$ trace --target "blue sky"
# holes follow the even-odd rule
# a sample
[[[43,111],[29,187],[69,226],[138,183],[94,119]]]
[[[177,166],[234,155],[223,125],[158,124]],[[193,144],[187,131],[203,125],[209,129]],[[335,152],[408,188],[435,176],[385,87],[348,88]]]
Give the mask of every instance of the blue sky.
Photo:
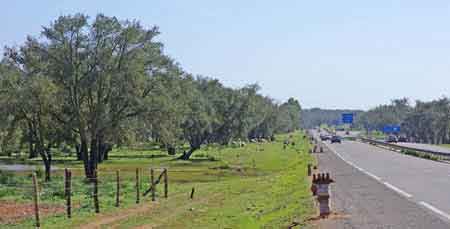
[[[373,1],[299,1],[240,1],[236,0],[220,1],[171,0],[159,1],[142,0],[114,1],[101,0],[53,1],[48,0],[32,1],[19,0],[11,1],[3,0],[0,18],[0,46],[20,45],[27,35],[38,35],[43,25],[47,25],[59,16],[79,12],[94,16],[99,13],[124,19],[137,19],[147,26],[158,25],[162,33],[159,38],[165,45],[165,51],[179,62],[189,72],[217,78],[229,86],[238,87],[257,82],[262,88],[262,93],[281,101],[291,97],[297,98],[304,107],[343,108],[355,108],[366,109],[398,97],[408,97],[412,99],[429,100],[449,95],[450,77],[450,1],[381,0]]]

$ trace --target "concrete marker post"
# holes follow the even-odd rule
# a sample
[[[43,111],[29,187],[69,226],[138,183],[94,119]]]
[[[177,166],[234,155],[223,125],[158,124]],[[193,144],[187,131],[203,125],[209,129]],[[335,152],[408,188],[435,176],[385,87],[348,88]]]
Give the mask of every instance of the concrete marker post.
[[[329,188],[329,184],[335,182],[330,177],[329,173],[319,173],[318,175],[314,174],[313,177],[313,184],[311,188],[311,190],[316,197],[317,195],[317,200],[319,203],[319,207],[320,217],[327,217],[330,213],[331,212],[330,207],[330,203],[329,199],[330,197]]]

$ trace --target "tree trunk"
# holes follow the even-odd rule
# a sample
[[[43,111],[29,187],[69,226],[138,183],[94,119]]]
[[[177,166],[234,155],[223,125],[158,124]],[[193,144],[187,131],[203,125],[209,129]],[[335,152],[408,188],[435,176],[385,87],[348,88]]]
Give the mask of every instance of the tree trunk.
[[[51,167],[52,159],[51,152],[46,150],[42,148],[44,147],[38,147],[39,153],[41,156],[42,160],[44,164],[45,181],[47,182],[51,180]]]
[[[35,148],[32,142],[30,140],[29,142],[29,159],[35,158],[37,157],[37,153]]]
[[[90,160],[89,150],[87,146],[88,145],[87,140],[84,135],[82,135],[80,136],[81,140],[80,147],[80,152],[81,158],[83,162],[85,173],[86,178],[94,178],[94,170],[93,170],[91,165]],[[91,179],[90,181],[92,181]]]
[[[81,148],[80,144],[76,144],[75,147],[77,159],[77,161],[81,161],[83,157],[82,158]]]
[[[93,175],[95,170],[97,169],[98,157],[98,142],[97,138],[95,138],[91,140],[90,147],[90,151],[88,165],[90,173],[91,174]]]
[[[201,147],[191,147],[189,151],[187,152],[183,152],[183,154],[177,159],[184,160],[189,160],[194,151],[200,148]]]
[[[46,182],[50,181],[51,177],[51,159],[49,159],[46,163],[44,160],[45,174],[45,180]]]
[[[107,160],[108,160],[110,150],[108,148],[104,153],[104,158],[102,159]]]

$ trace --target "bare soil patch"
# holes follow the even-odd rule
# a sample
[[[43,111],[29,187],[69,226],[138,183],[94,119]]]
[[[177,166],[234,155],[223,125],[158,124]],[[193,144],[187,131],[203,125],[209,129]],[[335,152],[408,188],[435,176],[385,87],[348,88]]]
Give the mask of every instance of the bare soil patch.
[[[33,217],[34,215],[34,205],[31,203],[18,203],[14,201],[0,201],[0,224],[10,224],[18,222],[26,218]],[[40,204],[40,214],[43,216],[51,214],[61,213],[64,212],[64,207],[60,205]]]

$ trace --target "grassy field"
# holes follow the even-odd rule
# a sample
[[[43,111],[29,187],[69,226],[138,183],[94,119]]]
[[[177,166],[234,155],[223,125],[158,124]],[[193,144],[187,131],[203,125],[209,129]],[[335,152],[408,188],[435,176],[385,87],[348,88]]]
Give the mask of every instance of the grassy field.
[[[44,184],[40,194],[43,204],[60,207],[59,212],[45,216],[42,221],[42,228],[279,228],[286,227],[294,222],[301,223],[301,227],[309,226],[305,222],[314,212],[313,202],[309,192],[310,182],[306,175],[306,164],[315,162],[312,156],[308,153],[309,145],[299,132],[291,136],[296,145],[283,149],[283,141],[290,137],[286,135],[277,137],[277,141],[270,143],[252,143],[240,148],[232,148],[210,147],[199,150],[190,161],[180,161],[157,150],[142,150],[118,149],[113,151],[110,160],[99,166],[101,214],[93,214],[92,201],[90,197],[91,185],[84,183],[80,164],[71,160],[60,160],[56,166],[61,168],[67,166],[73,168],[74,186],[73,202],[75,206],[72,219],[66,219],[64,212],[63,183],[62,172],[56,172],[51,183]],[[142,168],[142,190],[148,189],[149,167],[159,168],[164,167],[169,170],[169,199],[163,199],[162,187],[158,187],[157,201],[152,203],[148,196],[142,199],[141,204],[135,204],[135,168]],[[13,201],[17,203],[29,203],[31,199],[30,191],[31,181],[28,174],[17,174],[12,177],[8,174],[2,174],[0,180],[0,201]],[[115,170],[121,170],[121,208],[114,207],[115,191]],[[7,224],[2,224],[0,228],[33,228],[33,218]],[[194,200],[188,197],[193,186],[195,190]]]

